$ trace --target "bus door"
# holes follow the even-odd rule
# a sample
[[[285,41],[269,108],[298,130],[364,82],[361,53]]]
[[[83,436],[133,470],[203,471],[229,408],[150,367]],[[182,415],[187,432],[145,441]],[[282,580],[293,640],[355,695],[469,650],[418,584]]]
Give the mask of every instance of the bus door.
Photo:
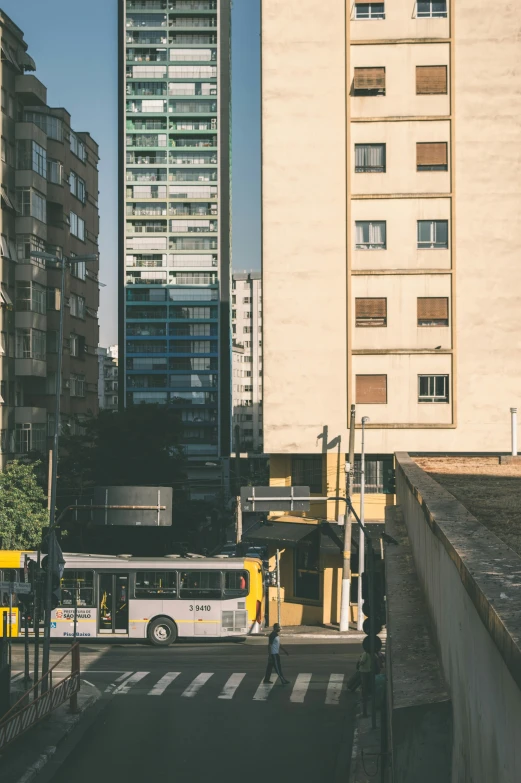
[[[99,633],[104,635],[109,634],[129,634],[129,575],[121,572],[115,573],[99,573],[98,603],[99,627]]]
[[[194,626],[194,635],[220,636],[221,630],[221,571],[207,569],[199,571],[195,570],[188,570],[181,572],[180,597],[188,608],[189,617],[193,618]]]

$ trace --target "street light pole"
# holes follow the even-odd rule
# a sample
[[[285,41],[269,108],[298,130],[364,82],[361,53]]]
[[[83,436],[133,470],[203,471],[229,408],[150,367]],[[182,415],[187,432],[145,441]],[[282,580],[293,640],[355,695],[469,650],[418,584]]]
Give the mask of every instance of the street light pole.
[[[65,293],[65,273],[67,261],[65,257],[61,258],[48,253],[34,251],[30,255],[57,264],[61,269],[59,321],[55,395],[54,423],[50,496],[49,507],[49,521],[47,570],[44,595],[44,634],[42,654],[42,677],[49,671],[52,600],[52,581],[56,555],[56,547],[55,524],[57,486],[57,473],[60,419],[61,383],[63,356],[64,317]],[[74,256],[74,262],[90,262],[99,260],[97,254]],[[42,687],[47,690],[47,684],[45,680]]]
[[[347,505],[344,523],[344,534],[343,565],[341,598],[339,632],[345,632],[349,630],[350,586],[351,584],[351,569],[350,565],[351,555],[351,546],[352,528],[350,507]],[[351,498],[353,486],[354,460],[355,416],[355,405],[351,405],[350,420],[349,448],[348,463],[346,463],[345,475],[346,481],[346,495]]]
[[[362,576],[365,570],[365,536],[360,536],[359,541],[358,595],[357,614],[357,630],[361,631],[363,628],[363,617],[362,606],[363,602],[362,591]],[[361,466],[360,477],[361,481],[360,488],[360,519],[363,527],[365,520],[365,424],[370,421],[368,417],[362,417],[361,462]]]

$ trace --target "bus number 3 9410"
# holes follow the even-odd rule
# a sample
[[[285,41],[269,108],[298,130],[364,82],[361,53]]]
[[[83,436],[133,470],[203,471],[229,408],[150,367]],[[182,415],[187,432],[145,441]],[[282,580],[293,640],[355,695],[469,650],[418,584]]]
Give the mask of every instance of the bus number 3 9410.
[[[208,605],[190,605],[190,611],[193,611],[195,608],[195,611],[210,611],[212,606]]]

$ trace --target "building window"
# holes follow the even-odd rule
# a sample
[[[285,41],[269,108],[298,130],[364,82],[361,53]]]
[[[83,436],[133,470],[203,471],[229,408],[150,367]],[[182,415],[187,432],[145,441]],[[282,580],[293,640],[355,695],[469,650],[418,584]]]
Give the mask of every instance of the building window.
[[[305,539],[311,541],[310,545],[297,546],[294,552],[294,597],[302,599],[316,601],[320,601],[320,582],[319,559],[319,531],[313,531],[313,535]]]
[[[418,249],[425,249],[448,248],[448,220],[420,220],[418,223]]]
[[[44,196],[33,189],[29,188],[16,188],[17,209],[21,216],[27,217],[28,216],[36,218],[42,222],[46,222],[46,200]]]
[[[418,297],[417,302],[417,322],[418,326],[449,326],[448,297]]]
[[[385,19],[385,10],[384,3],[363,3],[355,2],[355,19],[368,20]]]
[[[17,310],[26,312],[29,311],[42,314],[46,313],[46,288],[34,282],[23,282],[21,281],[16,283],[16,306]]]
[[[356,402],[360,404],[387,404],[387,375],[356,375]]]
[[[15,453],[26,454],[32,451],[45,452],[46,428],[46,424],[16,423],[15,428]]]
[[[355,241],[357,250],[381,250],[386,249],[386,221],[355,221]]]
[[[69,216],[70,218],[70,233],[78,238],[83,241],[85,240],[85,224],[83,220],[73,212],[71,211]]]
[[[322,463],[322,455],[311,455],[309,456],[296,457],[292,459],[292,483],[296,486],[309,486],[311,493],[321,494],[323,490]]]
[[[385,172],[386,168],[385,144],[355,144],[355,172],[361,172],[380,173]]]
[[[31,252],[45,252],[45,242],[37,236],[31,235],[18,235],[16,241],[17,259],[21,262],[30,262],[39,266],[45,266],[45,262],[40,259],[31,257]]]
[[[85,397],[85,375],[81,374],[71,373],[70,376],[70,397]]]
[[[418,402],[440,402],[445,403],[449,402],[449,375],[418,375]]]
[[[70,301],[70,312],[71,316],[83,319],[85,318],[85,298],[75,294],[71,294]]]
[[[85,162],[87,156],[86,153],[86,149],[84,143],[80,141],[76,134],[71,132],[70,137],[70,148],[73,154],[77,156],[81,161]]]
[[[354,67],[353,92],[353,96],[385,96],[385,67]]]
[[[447,17],[447,5],[446,0],[418,0],[416,17],[421,18],[425,17],[430,18],[439,17],[443,18]]]
[[[439,66],[416,66],[416,94],[421,95],[447,94],[447,66],[443,65]]]
[[[71,260],[71,275],[79,279],[84,281],[86,278],[86,261],[81,261],[75,262],[73,257]]]
[[[387,298],[355,298],[355,319],[357,327],[387,327]]]
[[[26,170],[32,170],[44,178],[46,178],[47,172],[47,167],[46,150],[34,141],[23,139],[17,142],[17,165],[19,169]]]
[[[55,160],[47,160],[47,178],[49,182],[60,185],[62,184],[63,176],[63,166],[59,161]]]
[[[438,143],[417,143],[416,147],[417,151],[417,171],[448,171],[447,146],[446,142]]]
[[[365,458],[365,494],[394,494],[395,490],[394,459],[392,455],[368,454]],[[354,465],[354,480],[353,487],[354,493],[360,493],[361,475],[361,459],[360,455],[356,455]]]
[[[69,179],[70,187],[70,192],[84,204],[86,200],[86,184],[84,180],[71,170]]]
[[[46,360],[46,332],[40,330],[27,328],[16,329],[16,340],[15,357],[18,359],[29,359]]]

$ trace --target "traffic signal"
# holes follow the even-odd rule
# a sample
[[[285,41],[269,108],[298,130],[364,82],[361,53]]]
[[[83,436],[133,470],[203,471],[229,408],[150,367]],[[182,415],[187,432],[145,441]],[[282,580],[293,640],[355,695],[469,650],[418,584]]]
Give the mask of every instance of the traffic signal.
[[[52,610],[56,609],[61,603],[61,580],[59,571],[55,569],[51,571],[52,588],[51,605]],[[42,558],[41,565],[42,568],[46,574],[49,568],[49,556],[47,555]]]

